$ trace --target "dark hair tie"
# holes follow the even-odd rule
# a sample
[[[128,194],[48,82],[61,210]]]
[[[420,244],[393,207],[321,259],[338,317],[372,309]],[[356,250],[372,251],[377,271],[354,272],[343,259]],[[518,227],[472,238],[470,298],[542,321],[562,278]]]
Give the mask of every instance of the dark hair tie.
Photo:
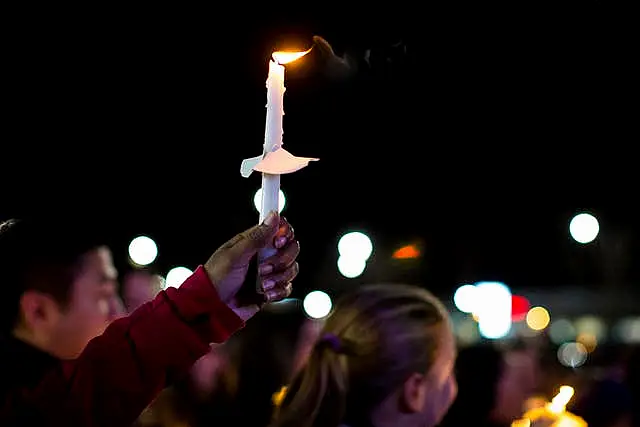
[[[319,343],[322,347],[326,347],[330,348],[334,352],[339,354],[344,352],[344,348],[341,339],[333,333],[326,333],[321,336]]]

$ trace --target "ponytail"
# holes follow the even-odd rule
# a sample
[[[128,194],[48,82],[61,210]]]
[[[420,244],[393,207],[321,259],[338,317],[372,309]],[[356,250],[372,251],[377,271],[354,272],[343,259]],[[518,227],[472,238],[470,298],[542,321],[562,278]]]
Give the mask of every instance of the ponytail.
[[[454,341],[448,325],[447,313],[442,303],[425,290],[414,286],[399,285],[376,285],[360,287],[341,298],[324,326],[324,333],[314,347],[306,364],[292,382],[280,407],[275,410],[276,418],[270,427],[338,427],[342,424],[359,425],[370,423],[375,409],[414,372],[424,374],[430,372],[437,357],[444,334],[448,334],[447,342]]]
[[[281,403],[276,409],[276,418],[270,427],[339,427],[345,415],[347,387],[346,356],[338,352],[333,344],[337,338],[333,337],[335,339],[333,343],[328,340],[322,339],[314,348],[306,365],[289,386]]]

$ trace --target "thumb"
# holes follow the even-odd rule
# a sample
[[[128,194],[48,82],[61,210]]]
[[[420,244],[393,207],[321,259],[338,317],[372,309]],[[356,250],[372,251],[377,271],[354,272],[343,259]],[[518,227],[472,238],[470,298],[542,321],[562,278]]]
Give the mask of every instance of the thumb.
[[[233,249],[237,255],[254,255],[258,250],[271,244],[279,228],[280,218],[277,211],[271,211],[262,223],[251,228],[241,233],[242,238],[237,243]]]
[[[313,41],[318,48],[322,54],[324,56],[328,58],[332,58],[336,56],[333,49],[329,43],[323,38],[321,36],[315,35],[313,37]]]

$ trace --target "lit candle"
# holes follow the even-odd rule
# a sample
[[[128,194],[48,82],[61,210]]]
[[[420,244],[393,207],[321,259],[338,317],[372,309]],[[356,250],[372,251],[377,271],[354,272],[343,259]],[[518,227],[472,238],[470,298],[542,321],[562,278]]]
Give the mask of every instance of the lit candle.
[[[277,150],[282,146],[284,105],[285,82],[285,67],[282,65],[295,61],[308,53],[309,51],[303,52],[274,52],[272,58],[269,62],[269,71],[266,84],[267,88],[267,106],[264,147],[263,152],[264,156]],[[262,173],[262,200],[260,212],[260,223],[264,220],[270,211],[278,210],[280,183],[280,174]]]
[[[283,140],[283,127],[285,80],[285,69],[284,65],[292,62],[304,56],[312,50],[301,52],[274,52],[269,63],[268,77],[266,83],[267,95],[265,136],[262,155],[243,160],[240,171],[243,177],[249,177],[254,170],[262,173],[262,195],[259,222],[262,223],[270,211],[279,211],[280,175],[294,172],[308,165],[310,161],[319,160],[315,158],[299,157],[293,155],[282,148]],[[259,259],[264,259],[270,256],[275,252],[274,247],[259,253]],[[258,291],[262,292],[262,288],[258,285]]]
[[[545,426],[554,427],[587,427],[587,423],[581,418],[567,411],[566,406],[574,394],[574,389],[569,386],[562,386],[557,394],[552,401],[541,407],[532,409],[526,412],[522,419],[516,420],[511,424],[511,427]]]
[[[560,414],[566,411],[566,404],[570,401],[574,394],[574,389],[569,386],[562,386],[557,394],[547,406],[547,409],[551,412],[555,414]]]

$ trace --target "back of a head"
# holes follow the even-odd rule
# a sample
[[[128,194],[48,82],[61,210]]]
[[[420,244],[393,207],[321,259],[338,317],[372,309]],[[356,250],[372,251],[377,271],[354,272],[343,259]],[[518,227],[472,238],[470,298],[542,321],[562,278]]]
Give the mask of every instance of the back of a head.
[[[51,295],[62,305],[66,303],[76,270],[83,255],[102,244],[101,238],[87,224],[66,219],[44,218],[40,219],[9,220],[0,224],[0,280],[3,296],[0,306],[1,334],[8,334],[19,318],[20,298],[25,291],[34,290]]]
[[[588,389],[586,394],[582,395],[573,405],[572,412],[581,417],[587,422],[590,427],[606,427],[612,425],[618,425],[617,422],[631,416],[634,408],[632,395],[626,385],[612,379],[603,379],[594,381]]]
[[[442,425],[451,427],[475,423],[482,425],[488,421],[496,403],[498,383],[503,372],[503,353],[491,344],[482,344],[464,348],[459,351],[455,366],[458,389],[458,393],[455,401],[443,420]]]
[[[628,359],[627,380],[626,382],[631,395],[633,411],[632,415],[633,419],[633,425],[640,425],[640,346],[636,346],[632,352],[632,356]]]
[[[296,307],[286,308],[287,303],[279,303],[263,310],[240,331],[232,336],[220,349],[224,357],[224,368],[218,373],[215,386],[197,412],[198,421],[194,425],[224,425],[233,424],[253,426],[266,426],[270,421],[273,414],[272,395],[291,378],[297,331],[305,316]],[[193,403],[199,400],[193,396],[193,377],[190,385],[191,391],[182,394]]]
[[[342,423],[356,425],[369,422],[372,413],[382,401],[401,385],[413,372],[428,373],[435,360],[441,343],[442,333],[449,328],[447,313],[441,303],[426,290],[414,286],[402,285],[371,285],[357,289],[338,301],[334,311],[327,320],[319,340],[312,352],[306,365],[293,381],[280,407],[273,425],[279,427],[336,427]]]
[[[161,277],[148,271],[140,270],[134,270],[127,273],[122,280],[122,291],[126,308],[128,312],[132,312],[142,305],[152,300],[163,288],[163,282]]]
[[[297,333],[304,316],[301,310],[292,309],[287,311],[271,312],[268,309],[258,314],[258,322],[247,325],[246,334],[239,335],[243,341],[236,354],[239,364],[239,377],[238,392],[234,400],[236,411],[234,418],[239,424],[258,426],[264,426],[268,424],[273,416],[272,395],[280,389],[291,377],[293,366]],[[246,411],[247,406],[251,407],[252,411]],[[270,366],[265,372],[264,366]]]

